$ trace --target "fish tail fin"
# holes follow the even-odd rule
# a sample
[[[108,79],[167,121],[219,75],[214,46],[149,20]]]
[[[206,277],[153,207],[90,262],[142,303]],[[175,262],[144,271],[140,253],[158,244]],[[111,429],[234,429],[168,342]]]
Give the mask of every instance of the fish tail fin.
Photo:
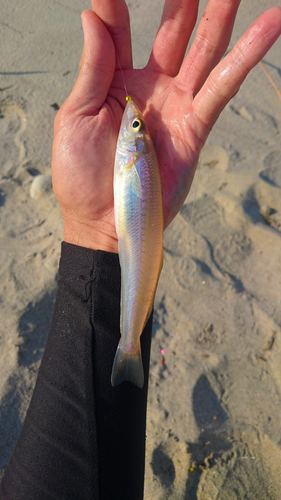
[[[115,357],[112,371],[111,380],[112,386],[116,386],[125,381],[129,381],[138,387],[142,388],[144,383],[144,374],[141,353],[141,349],[140,344],[137,351],[126,351],[119,342]]]

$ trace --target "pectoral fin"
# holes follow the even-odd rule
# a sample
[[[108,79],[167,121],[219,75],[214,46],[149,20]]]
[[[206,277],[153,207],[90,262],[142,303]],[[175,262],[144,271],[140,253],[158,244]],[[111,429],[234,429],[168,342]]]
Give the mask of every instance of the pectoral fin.
[[[124,168],[129,171],[128,175],[130,175],[130,181],[134,194],[140,198],[141,198],[143,193],[142,190],[141,182],[140,177],[135,164],[136,162],[136,158],[134,157]]]

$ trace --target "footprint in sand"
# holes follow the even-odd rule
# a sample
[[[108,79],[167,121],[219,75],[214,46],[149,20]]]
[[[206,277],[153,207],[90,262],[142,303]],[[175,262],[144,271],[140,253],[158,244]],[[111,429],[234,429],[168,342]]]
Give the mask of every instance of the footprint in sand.
[[[260,173],[260,177],[266,182],[274,186],[281,188],[281,150],[276,150],[269,153],[265,158],[263,162],[265,169]]]
[[[188,437],[183,441],[170,430],[166,434],[158,445],[153,446],[151,442],[147,442],[147,455],[150,461],[147,465],[146,482],[148,493],[145,498],[161,500],[172,500],[196,498],[198,486],[203,471],[211,467],[217,458],[222,456],[231,446],[229,442],[224,440],[223,435],[218,439],[216,435],[223,427],[228,418],[222,406],[218,394],[221,388],[217,386],[215,391],[212,386],[216,379],[211,382],[206,375],[201,375],[196,382],[192,392],[192,403],[194,419],[199,432],[198,439],[194,442],[189,442]]]
[[[223,454],[213,465],[210,469],[206,468],[203,472],[199,484],[196,498],[199,500],[212,500],[239,499],[255,500],[259,499],[270,500],[280,500],[281,478],[280,471],[281,451],[279,447],[271,441],[268,436],[260,434],[258,436],[244,432],[239,436],[234,436],[234,443],[231,449]]]
[[[214,252],[214,257],[216,262],[220,263],[221,268],[225,271],[231,274],[239,273],[239,269],[241,268],[241,264],[245,261],[250,257],[253,250],[251,241],[246,235],[236,232],[224,234],[221,239],[215,247]]]
[[[277,187],[277,181],[273,184],[266,182],[261,181],[252,187],[252,195],[257,208],[265,223],[271,227],[281,233],[281,192],[279,187]],[[276,172],[276,176],[271,175],[275,180],[278,179],[278,174]],[[280,165],[280,171],[281,169],[281,163]],[[272,170],[271,174],[274,172]],[[281,175],[280,180],[281,182]]]
[[[197,268],[197,265],[194,259],[191,256],[187,255],[186,256],[176,257],[173,258],[173,270],[176,280],[180,287],[184,289],[190,287],[190,285],[193,281]]]
[[[228,167],[229,161],[229,154],[225,149],[218,145],[212,145],[208,144],[203,147],[200,156],[199,165],[195,175],[195,177],[188,199],[191,200],[195,200],[196,205],[198,198],[201,198],[205,193],[212,194],[216,192],[221,186],[225,180],[224,175]]]
[[[146,473],[146,484],[148,488],[148,492],[144,497],[150,500],[177,500],[180,498],[184,498],[184,494],[186,487],[187,474],[191,464],[191,454],[187,452],[187,447],[185,443],[179,441],[177,437],[170,433],[168,437],[163,440],[160,444],[153,449],[147,450],[150,454],[150,466]]]
[[[1,151],[0,166],[0,172],[2,176],[9,176],[14,175],[16,171],[22,164],[26,156],[26,152],[22,136],[26,128],[26,117],[23,109],[14,102],[7,100],[0,102],[0,147]]]
[[[185,204],[180,211],[181,216],[190,224],[190,222],[195,231],[195,232],[207,237],[215,231],[221,226],[222,222],[222,212],[220,206],[214,199],[212,196],[206,196],[196,200],[194,207],[193,208],[193,203]]]

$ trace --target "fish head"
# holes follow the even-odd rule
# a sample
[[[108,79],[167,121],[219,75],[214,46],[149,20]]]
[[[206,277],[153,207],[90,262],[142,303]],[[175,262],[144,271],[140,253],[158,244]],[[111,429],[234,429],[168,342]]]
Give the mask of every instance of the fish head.
[[[127,104],[124,112],[122,120],[118,139],[117,148],[120,151],[128,153],[136,153],[144,151],[147,144],[151,142],[151,140],[147,129],[145,123],[143,116],[137,105],[131,100]]]

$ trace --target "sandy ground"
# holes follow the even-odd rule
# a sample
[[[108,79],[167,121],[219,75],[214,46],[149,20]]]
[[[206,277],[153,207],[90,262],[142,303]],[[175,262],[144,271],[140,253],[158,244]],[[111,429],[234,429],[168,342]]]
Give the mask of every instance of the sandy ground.
[[[281,101],[258,65],[221,116],[204,148],[193,188],[180,213],[165,233],[165,262],[156,298],[151,364],[147,430],[146,499],[221,500],[280,500],[281,476],[280,418],[281,410],[281,150],[280,140]],[[0,311],[0,468],[4,468],[18,434],[32,393],[50,322],[56,289],[56,278],[62,233],[61,214],[50,184],[50,168],[53,122],[56,111],[70,92],[76,77],[83,41],[79,12],[90,6],[88,2],[69,0],[41,2],[30,0],[17,6],[6,0],[1,4],[0,157]],[[159,21],[163,2],[130,0],[135,65],[140,68],[146,62]],[[258,15],[278,2],[273,0],[245,0],[241,7],[230,47]],[[266,67],[281,89],[280,40],[264,58]],[[45,174],[43,186],[36,186],[38,174]],[[166,350],[164,367],[160,364],[162,348]]]

